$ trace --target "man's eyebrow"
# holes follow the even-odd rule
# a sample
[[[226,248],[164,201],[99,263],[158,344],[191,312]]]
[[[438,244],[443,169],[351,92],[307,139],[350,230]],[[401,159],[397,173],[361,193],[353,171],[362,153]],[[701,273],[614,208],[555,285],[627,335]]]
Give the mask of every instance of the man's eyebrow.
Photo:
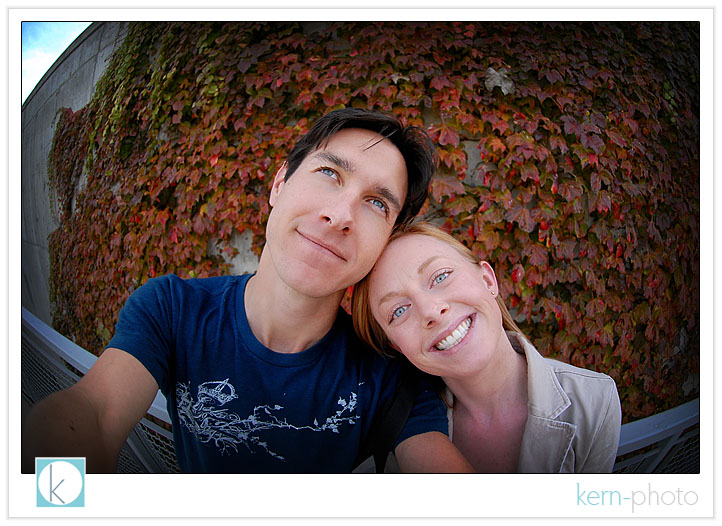
[[[334,165],[350,173],[354,173],[356,170],[354,165],[347,159],[339,156],[331,152],[325,151],[318,151],[315,155],[316,158]],[[386,200],[395,212],[399,213],[402,207],[401,203],[391,190],[384,186],[376,186],[373,191],[380,197]]]
[[[352,173],[356,171],[354,165],[347,159],[339,156],[333,153],[325,151],[318,151],[315,156],[344,170]]]
[[[401,211],[401,204],[397,197],[387,188],[382,186],[377,186],[374,190],[379,196],[383,198],[388,202],[391,207],[395,209],[394,211],[398,213]]]
[[[417,269],[417,274],[421,275],[429,264],[431,264],[433,261],[442,257],[443,256],[435,255],[430,257],[419,265]],[[381,305],[388,300],[393,297],[402,295],[401,293],[396,291],[391,291],[386,294],[379,300],[378,304]]]

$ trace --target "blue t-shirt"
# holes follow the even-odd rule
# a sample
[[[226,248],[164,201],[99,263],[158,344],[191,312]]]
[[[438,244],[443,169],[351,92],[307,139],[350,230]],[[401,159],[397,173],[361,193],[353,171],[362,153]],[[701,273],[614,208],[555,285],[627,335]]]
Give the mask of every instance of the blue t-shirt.
[[[303,352],[288,354],[274,352],[261,344],[252,333],[245,313],[244,292],[250,275],[183,280],[172,274],[151,280],[134,292],[121,311],[114,336],[107,346],[121,349],[138,358],[156,380],[167,400],[172,423],[176,454],[181,468],[184,472],[279,473],[344,473],[352,470],[363,439],[368,434],[374,414],[394,391],[398,376],[398,364],[362,346],[354,336],[350,318],[341,308],[332,329],[316,344]],[[411,436],[430,431],[448,432],[445,407],[432,388],[421,390],[397,444]],[[283,306],[279,304],[277,315],[284,316]]]

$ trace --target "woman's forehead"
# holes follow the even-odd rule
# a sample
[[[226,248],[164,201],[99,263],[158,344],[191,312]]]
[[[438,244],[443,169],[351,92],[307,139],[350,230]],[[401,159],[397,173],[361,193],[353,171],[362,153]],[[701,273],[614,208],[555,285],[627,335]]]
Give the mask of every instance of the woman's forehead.
[[[457,260],[461,258],[460,254],[452,247],[443,241],[423,234],[409,234],[393,240],[389,243],[380,257],[371,275],[371,286],[383,286],[383,281],[390,278],[398,278],[402,277],[413,278],[421,273],[435,260],[440,258]]]
[[[401,255],[403,259],[409,260],[416,258],[423,257],[427,255],[436,254],[450,255],[457,254],[456,250],[450,245],[442,240],[432,236],[418,233],[414,233],[399,237],[391,241],[387,246],[382,256],[397,257]]]

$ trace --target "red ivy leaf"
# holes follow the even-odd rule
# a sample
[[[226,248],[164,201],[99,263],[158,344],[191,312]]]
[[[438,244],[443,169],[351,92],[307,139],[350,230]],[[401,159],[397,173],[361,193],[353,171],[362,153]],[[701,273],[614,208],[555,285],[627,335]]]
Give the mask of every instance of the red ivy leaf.
[[[514,283],[518,283],[523,279],[525,272],[523,266],[520,264],[516,264],[513,268],[511,274],[511,278]]]
[[[449,176],[437,176],[432,179],[431,186],[431,191],[432,195],[437,202],[441,204],[442,197],[446,196],[449,197],[453,197],[457,195],[464,195],[466,192],[464,186],[457,178]]]
[[[440,130],[439,137],[439,143],[441,146],[450,144],[455,147],[458,147],[460,141],[459,134],[454,130],[444,125]]]
[[[594,134],[590,134],[584,133],[581,138],[582,145],[586,148],[590,148],[598,154],[602,153],[604,147],[604,143],[602,139],[598,135]]]
[[[620,133],[610,130],[606,130],[606,134],[610,139],[611,141],[621,147],[626,147],[627,143]]]
[[[582,130],[580,126],[574,117],[569,115],[564,115],[559,118],[564,124],[564,132],[569,135],[576,135],[578,136],[582,134]]]
[[[436,76],[431,80],[430,85],[431,87],[438,90],[442,90],[446,88],[449,88],[454,86],[446,77],[442,76]]]
[[[548,254],[547,250],[545,246],[537,243],[529,243],[523,250],[523,254],[527,256],[530,264],[539,267],[545,267],[548,263]]]
[[[517,202],[506,214],[506,219],[511,222],[516,222],[522,230],[529,233],[533,231],[536,225],[536,222],[527,208]]]
[[[555,248],[555,253],[557,258],[568,260],[572,260],[574,256],[574,252],[577,242],[574,238],[565,238],[558,243]]]
[[[561,74],[558,70],[554,69],[550,70],[547,70],[544,74],[545,77],[550,84],[553,84],[557,82],[562,82],[563,78]]]
[[[528,162],[521,166],[520,170],[521,180],[525,181],[529,179],[537,183],[540,181],[539,176],[539,172],[535,164]]]

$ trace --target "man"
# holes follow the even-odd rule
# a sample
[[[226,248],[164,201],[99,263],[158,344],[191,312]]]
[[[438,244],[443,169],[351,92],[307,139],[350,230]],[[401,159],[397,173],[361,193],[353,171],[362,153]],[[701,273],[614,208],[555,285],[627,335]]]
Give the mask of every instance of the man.
[[[256,274],[183,281],[173,275],[151,280],[132,295],[121,312],[115,335],[96,363],[76,385],[39,403],[29,415],[23,449],[25,467],[37,456],[86,456],[89,471],[114,471],[120,449],[131,430],[148,409],[159,386],[168,399],[177,456],[182,469],[191,472],[350,472],[376,413],[395,388],[398,368],[354,341],[349,317],[338,308],[345,290],[371,270],[395,224],[411,220],[423,203],[434,168],[433,147],[422,130],[402,127],[395,118],[364,110],[343,108],[322,117],[296,145],[274,178],[269,201],[272,207],[267,226],[266,241]],[[469,471],[470,467],[446,436],[446,415],[438,397],[431,391],[420,392],[395,450],[402,471]]]

